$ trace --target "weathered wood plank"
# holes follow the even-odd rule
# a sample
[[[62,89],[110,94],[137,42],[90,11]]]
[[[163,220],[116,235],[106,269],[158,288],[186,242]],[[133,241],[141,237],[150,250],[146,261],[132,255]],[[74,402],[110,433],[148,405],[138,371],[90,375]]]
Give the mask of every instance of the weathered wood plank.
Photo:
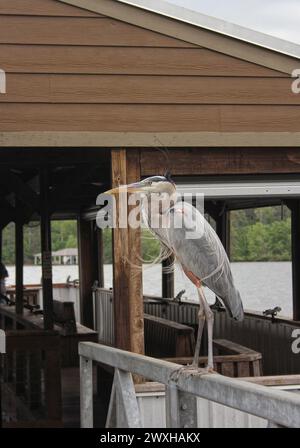
[[[119,323],[115,327],[115,338],[116,346],[122,348],[129,350],[132,344],[129,319],[130,313],[129,308],[130,304],[128,284],[129,283],[128,274],[124,266],[124,257],[128,257],[128,234],[126,229],[121,229],[117,227],[117,228],[113,230],[113,282],[114,296],[113,300],[115,321]],[[126,160],[126,149],[118,149],[111,152],[111,172],[112,188],[127,183]],[[116,196],[116,207],[119,207],[119,198]],[[116,216],[116,224],[118,225],[119,216]]]
[[[111,131],[118,132],[198,132],[202,131],[215,132],[252,132],[256,131],[265,132],[299,132],[299,126],[300,106],[269,106],[211,105],[121,105],[75,104],[20,104],[15,103],[5,104],[1,103],[0,108],[1,121],[0,131],[98,131],[107,132]],[[194,165],[194,170],[198,168]]]
[[[262,373],[262,367],[261,369],[262,360],[256,360],[258,361],[254,361],[252,365],[253,369],[253,376],[255,376],[256,377],[261,375]]]
[[[162,104],[166,103],[171,104],[263,104],[286,105],[291,104],[300,105],[300,95],[295,95],[291,90],[291,78],[256,78],[216,77],[157,76],[89,75],[21,74],[7,74],[7,93],[0,96],[0,102],[85,103],[93,103]]]
[[[232,377],[236,376],[234,374],[234,363],[232,362],[225,362],[221,364],[221,374],[227,376]],[[238,363],[237,364],[238,366]]]
[[[144,354],[144,319],[143,296],[142,270],[141,257],[141,228],[134,229],[130,228],[128,230],[128,271],[129,289],[130,311],[130,319],[132,343],[132,351]],[[140,151],[138,150],[134,151],[128,150],[126,152],[126,166],[127,184],[129,184],[137,181],[141,179],[140,166]],[[129,214],[133,207],[128,206],[128,210]],[[135,380],[140,381],[137,378]]]
[[[128,350],[139,353],[144,353],[143,303],[142,300],[142,273],[137,266],[141,265],[140,264],[139,256],[140,252],[140,229],[125,228],[124,229],[116,227],[113,232],[114,304],[115,321],[119,323],[115,327],[116,334],[115,336],[116,346]],[[112,151],[111,159],[112,173],[112,187],[133,182],[140,178],[139,151],[133,151],[131,152],[124,149],[117,149]]]
[[[237,363],[237,376],[240,377],[246,377],[250,376],[250,367],[248,362],[241,362]]]
[[[92,43],[86,46],[74,45],[70,46],[64,45],[0,45],[0,52],[1,68],[8,72],[35,73],[72,73],[105,74],[132,74],[177,76],[178,75],[222,76],[271,77],[286,77],[286,75],[248,62],[206,49],[198,48],[159,48],[143,47],[143,42],[140,38],[137,47],[111,46],[96,46]]]
[[[73,7],[69,5],[53,0],[0,0],[0,15],[21,15],[44,16],[56,16],[77,17],[75,16],[84,17],[99,17],[100,15],[77,7]]]
[[[158,47],[162,46],[171,47],[189,47],[193,46],[182,41],[123,22],[108,18],[98,17],[88,18],[74,17],[70,18],[66,17],[39,17],[2,15],[0,18],[0,43],[35,44],[68,45],[106,45],[113,46],[117,45],[124,46],[151,46]]]
[[[235,173],[250,174],[281,173],[300,173],[300,150],[297,148],[281,148],[275,151],[270,152],[269,148],[201,148],[201,150],[195,149],[191,149],[188,151],[177,149],[172,149],[172,156],[170,158],[168,167],[174,175],[237,174]],[[141,154],[141,169],[142,175],[147,176],[160,173],[165,164],[164,156],[158,151],[145,149]]]

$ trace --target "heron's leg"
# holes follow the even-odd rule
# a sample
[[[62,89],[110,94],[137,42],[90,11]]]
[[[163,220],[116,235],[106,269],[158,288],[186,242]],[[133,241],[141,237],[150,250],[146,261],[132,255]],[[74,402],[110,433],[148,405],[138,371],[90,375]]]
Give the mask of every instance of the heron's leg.
[[[199,367],[199,352],[200,352],[202,336],[205,322],[205,315],[201,299],[200,302],[200,307],[198,315],[198,327],[197,338],[195,348],[194,356],[192,364],[192,367],[197,368]]]
[[[198,290],[199,294],[200,301],[202,304],[207,324],[208,340],[208,360],[207,369],[209,370],[213,370],[214,366],[213,359],[213,331],[214,319],[214,315],[207,302],[202,288],[201,286]]]

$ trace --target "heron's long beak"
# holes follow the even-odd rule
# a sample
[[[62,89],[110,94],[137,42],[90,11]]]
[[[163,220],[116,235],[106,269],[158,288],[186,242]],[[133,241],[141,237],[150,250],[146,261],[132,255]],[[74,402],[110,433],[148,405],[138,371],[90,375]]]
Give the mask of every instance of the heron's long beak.
[[[126,185],[122,185],[118,187],[112,189],[105,192],[103,193],[112,195],[119,194],[123,192],[126,193],[126,192],[130,193],[141,192],[145,191],[145,186],[144,186],[139,182],[135,182],[137,183],[134,183]]]

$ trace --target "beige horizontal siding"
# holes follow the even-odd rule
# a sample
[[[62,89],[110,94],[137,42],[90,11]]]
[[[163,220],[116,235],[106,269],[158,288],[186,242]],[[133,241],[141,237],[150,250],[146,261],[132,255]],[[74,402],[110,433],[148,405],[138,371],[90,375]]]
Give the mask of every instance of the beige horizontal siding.
[[[0,96],[0,131],[49,131],[154,132],[299,132],[300,96],[291,93],[291,79],[282,73],[173,38],[116,20],[101,16],[51,0],[0,0],[0,67],[7,72],[7,93]]]
[[[87,46],[23,45],[9,45],[1,44],[0,49],[0,55],[1,67],[8,72],[35,73],[69,73],[112,74],[173,75],[228,76],[271,77],[288,76],[275,71],[206,49],[190,48],[108,47]]]
[[[89,131],[142,132],[194,132],[198,131],[225,132],[266,132],[270,131],[291,132],[300,131],[300,106],[250,106],[228,105],[126,105],[72,104],[43,104],[1,103],[0,108],[0,131],[49,131],[53,130],[62,131],[78,131],[82,130]]]
[[[146,103],[161,104],[284,104],[300,104],[300,95],[294,94],[291,90],[291,78],[261,78],[209,77],[164,76],[80,75],[20,74],[9,73],[7,77],[7,95],[0,95],[0,102],[18,102],[67,103],[117,103],[140,104]]]
[[[20,16],[0,15],[0,43],[35,44],[67,45],[126,46],[185,47],[193,47],[193,44],[188,44],[173,38],[132,25],[112,19],[103,17],[58,17]]]
[[[53,16],[84,17],[97,17],[101,16],[83,9],[74,7],[60,2],[55,0],[0,0],[0,14],[13,15]]]

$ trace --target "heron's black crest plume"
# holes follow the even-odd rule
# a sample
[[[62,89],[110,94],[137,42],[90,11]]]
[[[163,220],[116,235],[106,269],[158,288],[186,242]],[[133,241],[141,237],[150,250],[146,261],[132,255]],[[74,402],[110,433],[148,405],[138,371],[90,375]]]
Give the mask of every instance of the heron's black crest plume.
[[[168,170],[167,170],[164,175],[165,178],[170,182],[174,183],[174,182],[171,177],[171,172]]]

